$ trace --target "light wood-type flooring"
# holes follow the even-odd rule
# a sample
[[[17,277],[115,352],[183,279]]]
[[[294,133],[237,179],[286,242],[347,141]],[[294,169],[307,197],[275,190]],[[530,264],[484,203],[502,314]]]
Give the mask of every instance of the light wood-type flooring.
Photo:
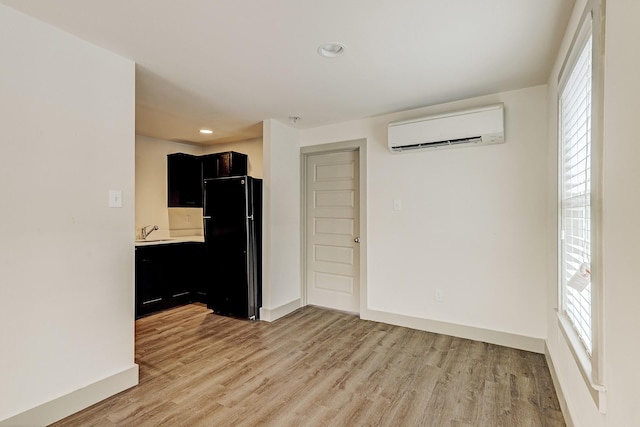
[[[136,361],[140,367],[140,384],[59,422],[53,426],[407,426],[565,426],[544,356],[500,346],[362,320],[355,316],[314,307],[306,307],[272,323],[248,321],[214,315],[203,306],[194,304],[181,307],[140,319],[136,323]]]

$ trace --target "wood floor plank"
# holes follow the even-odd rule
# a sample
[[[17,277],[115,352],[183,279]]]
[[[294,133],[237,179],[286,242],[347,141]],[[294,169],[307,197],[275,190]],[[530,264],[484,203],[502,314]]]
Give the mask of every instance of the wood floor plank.
[[[112,427],[117,426],[239,426],[460,426],[565,426],[544,356],[485,343],[362,320],[355,316],[314,307],[305,307],[275,322],[253,322],[214,315],[201,304],[180,307],[136,320],[136,361],[140,367],[140,384],[54,424],[55,427],[78,426]]]

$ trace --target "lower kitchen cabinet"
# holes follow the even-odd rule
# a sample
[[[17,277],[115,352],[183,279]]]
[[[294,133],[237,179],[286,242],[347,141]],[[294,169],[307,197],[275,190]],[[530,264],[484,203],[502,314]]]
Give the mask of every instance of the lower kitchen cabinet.
[[[155,250],[157,247],[137,247],[135,251],[135,266],[136,318],[154,311],[161,310],[165,302],[165,297],[164,282],[162,268],[163,263],[160,255],[162,251]]]
[[[206,260],[205,256],[206,252],[204,243],[200,245],[197,249],[191,252],[191,261],[198,267],[193,269],[187,279],[192,283],[191,292],[191,302],[199,302],[204,304],[208,304],[207,295],[208,295],[206,286],[208,282],[204,280],[203,272]]]
[[[204,244],[193,242],[181,243],[163,244],[148,246],[138,246],[135,251],[136,271],[135,279],[136,295],[136,318],[161,310],[203,299],[201,281],[202,260],[204,256]]]

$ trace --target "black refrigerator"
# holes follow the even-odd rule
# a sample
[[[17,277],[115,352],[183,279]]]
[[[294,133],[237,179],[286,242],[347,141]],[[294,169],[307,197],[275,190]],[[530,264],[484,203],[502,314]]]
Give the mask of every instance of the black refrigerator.
[[[208,302],[207,306],[217,314],[250,319],[258,319],[262,296],[262,270],[261,266],[262,252],[262,180],[246,176],[235,176],[204,180],[204,229],[206,248],[206,260],[203,275]]]

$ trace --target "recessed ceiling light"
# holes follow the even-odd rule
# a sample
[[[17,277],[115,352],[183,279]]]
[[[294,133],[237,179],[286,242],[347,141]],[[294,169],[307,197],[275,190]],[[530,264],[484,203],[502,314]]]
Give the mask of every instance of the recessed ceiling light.
[[[339,56],[344,53],[346,49],[345,45],[341,43],[332,42],[328,43],[319,46],[317,50],[320,55],[324,57],[331,58]]]
[[[213,132],[212,130],[208,129],[200,129],[199,132],[203,134],[212,134]]]

